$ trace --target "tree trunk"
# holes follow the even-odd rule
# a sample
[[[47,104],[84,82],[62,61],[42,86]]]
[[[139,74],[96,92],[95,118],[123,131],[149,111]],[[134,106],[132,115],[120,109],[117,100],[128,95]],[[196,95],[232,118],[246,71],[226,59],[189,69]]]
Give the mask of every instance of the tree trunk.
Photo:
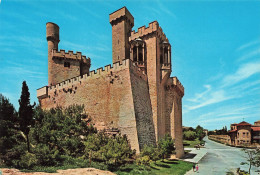
[[[251,163],[250,161],[249,168],[249,175],[250,173],[251,167]]]
[[[29,153],[30,152],[30,148],[29,139],[29,134],[26,134],[27,144],[27,148]]]

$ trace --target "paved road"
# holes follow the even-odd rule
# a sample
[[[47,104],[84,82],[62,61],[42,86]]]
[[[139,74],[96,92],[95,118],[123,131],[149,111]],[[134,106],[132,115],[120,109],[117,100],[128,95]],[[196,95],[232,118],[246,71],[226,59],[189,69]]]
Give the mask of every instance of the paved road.
[[[199,172],[195,173],[191,172],[191,171],[186,174],[188,175],[193,174],[214,175],[225,175],[227,171],[232,171],[234,172],[239,166],[241,169],[248,170],[248,165],[240,165],[241,162],[246,161],[245,157],[244,159],[245,154],[240,148],[236,148],[224,145],[210,140],[206,137],[204,139],[206,142],[205,146],[205,150],[207,150],[207,154],[199,161]],[[252,167],[251,172],[252,175],[258,175],[258,173],[254,172],[258,169],[256,167]]]

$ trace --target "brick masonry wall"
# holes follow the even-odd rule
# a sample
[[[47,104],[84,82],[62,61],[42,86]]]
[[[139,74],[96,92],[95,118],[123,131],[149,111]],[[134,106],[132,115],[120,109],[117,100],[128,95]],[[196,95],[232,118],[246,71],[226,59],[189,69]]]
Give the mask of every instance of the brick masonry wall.
[[[146,144],[155,144],[155,139],[154,128],[152,124],[152,114],[148,91],[147,78],[145,79],[143,74],[140,72],[128,62],[128,65],[122,65],[110,71],[103,71],[100,75],[95,74],[91,77],[89,77],[85,80],[74,82],[63,88],[57,88],[49,90],[48,97],[39,100],[42,108],[49,109],[58,106],[64,107],[75,104],[84,104],[86,111],[92,119],[93,122],[98,129],[111,128],[116,128],[120,129],[121,133],[127,135],[130,141],[131,147],[139,153],[140,147]]]
[[[144,38],[145,44],[146,42],[147,52],[147,73],[149,89],[149,93],[152,107],[153,117],[153,124],[154,122],[156,140],[158,141],[158,97],[157,99],[158,91],[158,83],[159,79],[158,78],[157,61],[158,61],[156,57],[157,51],[156,52],[157,46],[157,40],[155,36],[150,36],[152,37],[148,37]]]
[[[166,98],[166,113],[165,111],[166,124],[165,129],[166,127],[166,132],[171,134],[170,135],[175,139],[176,154],[176,157],[179,158],[183,156],[184,155],[183,142],[182,123],[182,97],[179,95],[174,87],[168,87],[165,93],[166,95],[165,100]]]
[[[52,70],[51,74],[48,75],[52,77],[52,79],[53,85],[59,83],[63,81],[80,75],[80,63],[78,60],[66,59],[67,60],[63,59],[53,58],[52,61]],[[64,62],[68,62],[70,63],[70,67],[64,67]]]
[[[131,86],[132,90],[133,98],[135,113],[136,122],[138,138],[140,146],[141,150],[142,149],[144,145],[155,145],[156,143],[155,133],[153,120],[153,116],[150,97],[149,93],[148,82],[144,80],[134,72],[136,71],[132,70],[131,71]]]

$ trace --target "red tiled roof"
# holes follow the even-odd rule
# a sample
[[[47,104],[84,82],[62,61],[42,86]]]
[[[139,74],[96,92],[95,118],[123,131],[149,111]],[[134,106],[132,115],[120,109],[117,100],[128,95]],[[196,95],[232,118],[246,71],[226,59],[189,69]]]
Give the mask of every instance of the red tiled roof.
[[[260,131],[260,127],[251,127],[253,131]]]
[[[236,132],[237,130],[238,129],[234,129],[234,130],[227,131],[230,132]]]
[[[250,126],[252,125],[244,121],[243,121],[238,124],[236,125],[239,126],[245,126],[250,125]]]

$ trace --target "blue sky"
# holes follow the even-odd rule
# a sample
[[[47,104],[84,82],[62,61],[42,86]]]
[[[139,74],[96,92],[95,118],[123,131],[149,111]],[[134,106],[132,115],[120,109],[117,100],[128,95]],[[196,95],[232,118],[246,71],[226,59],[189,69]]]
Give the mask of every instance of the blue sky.
[[[135,18],[134,30],[153,21],[157,20],[168,38],[172,46],[172,64],[173,69],[172,76],[177,76],[185,88],[185,95],[183,99],[183,126],[194,126],[200,125],[209,129],[219,129],[232,123],[244,120],[252,123],[260,118],[260,1],[141,1],[98,1],[34,0],[0,0],[0,92],[10,99],[18,110],[18,101],[21,91],[22,81],[26,79],[31,95],[31,101],[37,102],[36,89],[46,85],[48,81],[47,68],[47,57],[46,22],[54,22],[60,26],[60,40],[59,49],[78,51],[91,58],[92,63],[91,70],[101,67],[112,63],[112,49],[111,26],[109,22],[109,14],[125,5]]]

